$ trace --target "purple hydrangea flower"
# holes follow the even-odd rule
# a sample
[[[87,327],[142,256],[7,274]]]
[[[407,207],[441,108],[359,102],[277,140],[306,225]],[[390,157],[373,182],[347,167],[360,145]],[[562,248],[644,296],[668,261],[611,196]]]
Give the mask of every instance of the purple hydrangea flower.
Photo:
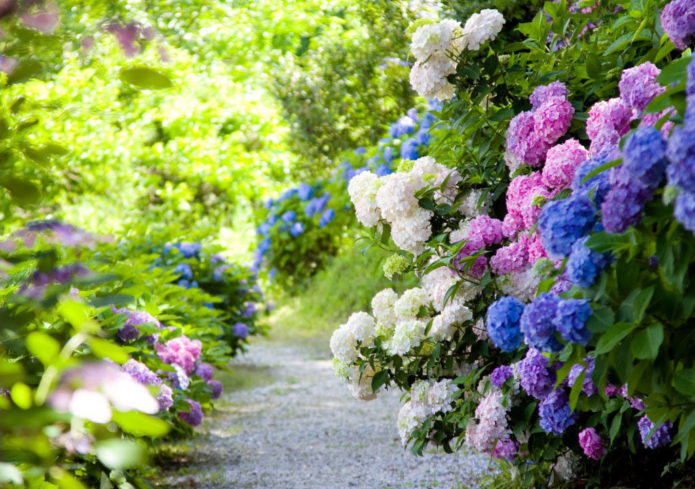
[[[574,111],[573,107],[564,97],[549,97],[534,113],[534,130],[540,139],[549,145],[553,144],[562,136],[566,133],[570,126]]]
[[[541,293],[534,301],[526,306],[521,316],[520,325],[521,331],[524,335],[526,342],[531,346],[540,350],[549,351],[559,351],[563,347],[555,337],[556,328],[554,320],[558,304],[561,301],[557,297],[549,293]]]
[[[520,328],[520,319],[525,306],[518,299],[508,296],[500,299],[491,304],[487,311],[486,324],[488,334],[495,345],[505,351],[511,351],[519,347],[523,338]]]
[[[550,291],[553,295],[559,295],[570,290],[572,286],[572,281],[568,277],[566,271],[556,277],[555,282]]]
[[[682,190],[690,192],[695,191],[695,127],[692,131],[681,126],[674,129],[669,139],[666,154],[670,162],[667,172],[668,184],[677,186]]]
[[[149,385],[159,385],[162,383],[161,379],[144,364],[133,359],[129,359],[122,367],[123,370],[136,380],[142,384]]]
[[[206,363],[200,363],[196,369],[195,373],[206,381],[209,381],[213,378],[214,370],[212,366]]]
[[[521,386],[527,394],[538,399],[545,399],[553,389],[556,379],[555,371],[550,368],[548,358],[544,356],[541,352],[531,347],[527,352],[525,357],[517,365],[517,373]]]
[[[591,379],[591,375],[593,372],[595,365],[595,360],[591,357],[586,357],[584,360],[586,367],[578,364],[573,365],[569,372],[565,382],[567,386],[571,389],[579,376],[584,370],[586,368],[586,374],[583,383],[582,392],[588,396],[595,395],[598,391],[596,386]]]
[[[630,177],[630,182],[620,181],[614,182],[619,184],[636,183],[653,191],[658,187],[662,179],[666,166],[666,142],[658,130],[649,126],[643,126],[635,130],[625,141],[623,151],[623,163],[620,168],[624,169]]]
[[[310,199],[313,195],[314,190],[313,189],[311,185],[305,183],[301,183],[298,187],[297,191],[298,190],[297,194],[300,200],[305,201]]]
[[[174,273],[181,275],[181,278],[185,280],[193,280],[193,273],[190,264],[186,263],[180,263],[174,268]]]
[[[160,392],[157,396],[156,400],[159,403],[160,411],[165,411],[169,409],[173,404],[173,391],[169,386],[165,384],[161,384],[160,388]]]
[[[203,417],[202,409],[200,404],[196,401],[188,398],[186,400],[190,406],[190,410],[187,412],[183,412],[179,413],[179,417],[185,422],[191,426],[195,427],[201,424]]]
[[[509,366],[499,366],[493,370],[490,376],[490,379],[493,386],[500,387],[505,383],[505,381],[513,376],[513,367]]]
[[[583,429],[578,435],[579,443],[583,450],[586,456],[595,460],[600,460],[606,452],[602,439],[596,432],[596,431],[593,427]]]
[[[564,257],[569,255],[572,245],[591,230],[596,220],[596,212],[587,196],[571,196],[567,199],[550,202],[544,206],[538,220],[539,227],[543,244],[549,255],[554,258]]]
[[[133,341],[139,337],[141,331],[136,327],[139,325],[149,323],[154,325],[158,328],[162,327],[160,322],[155,317],[144,311],[133,311],[126,308],[117,309],[112,306],[112,312],[115,314],[123,314],[127,316],[127,318],[123,326],[119,331],[118,334],[122,341]],[[157,341],[158,335],[156,334],[146,336],[148,344],[153,344]]]
[[[645,203],[651,198],[652,194],[649,190],[637,185],[630,186],[626,185],[616,185],[611,188],[601,205],[602,217],[602,223],[606,231],[610,233],[622,233],[630,226],[637,224],[641,221]]]
[[[511,462],[516,456],[518,452],[519,448],[519,443],[511,439],[505,440],[498,440],[496,443],[492,454],[492,458],[499,459],[504,459]]]
[[[546,85],[536,87],[529,98],[534,110],[539,109],[546,101],[552,97],[566,98],[569,92],[565,85],[561,82],[557,81]]]
[[[660,85],[656,80],[661,71],[653,63],[646,62],[634,67],[624,70],[619,83],[619,87],[621,98],[624,101],[634,110],[641,114],[654,97],[664,92],[665,88]]]
[[[328,224],[334,219],[335,215],[335,210],[330,208],[326,209],[319,219],[319,227],[322,228],[326,226]]]
[[[297,237],[303,233],[304,229],[304,224],[301,222],[295,222],[290,229],[290,235],[294,237]]]
[[[674,209],[674,216],[685,228],[695,234],[695,193],[691,192],[682,192],[675,198]]]
[[[217,399],[222,396],[223,390],[223,385],[220,381],[216,380],[208,380],[207,385],[212,389],[212,393],[211,395],[212,399]]]
[[[281,217],[281,218],[284,222],[288,224],[292,223],[295,219],[296,218],[296,214],[294,211],[290,210],[284,213]]]
[[[555,314],[552,321],[557,330],[565,341],[579,343],[586,347],[592,335],[586,325],[587,320],[593,313],[588,301],[581,299],[567,299],[561,300],[557,304]]]
[[[670,39],[678,49],[683,50],[687,49],[689,44],[695,34],[695,4],[690,0],[674,0],[668,4],[664,8],[661,15],[661,24]]]
[[[604,171],[594,176],[585,182],[583,181],[590,172],[604,164],[606,160],[596,158],[592,158],[581,163],[575,170],[575,176],[571,186],[574,195],[581,195],[589,197],[599,207],[610,188],[609,177],[608,172]]]
[[[645,414],[638,422],[638,427],[643,444],[647,448],[653,449],[668,445],[671,441],[671,436],[670,431],[673,425],[670,421],[665,422],[655,429],[650,437],[650,434],[654,428],[653,422]]]
[[[554,390],[539,404],[538,409],[540,420],[539,424],[544,431],[559,435],[576,422],[576,416],[570,408],[567,394],[562,390]]]
[[[239,322],[234,325],[233,330],[235,335],[243,339],[247,337],[249,332],[248,326],[245,323]]]

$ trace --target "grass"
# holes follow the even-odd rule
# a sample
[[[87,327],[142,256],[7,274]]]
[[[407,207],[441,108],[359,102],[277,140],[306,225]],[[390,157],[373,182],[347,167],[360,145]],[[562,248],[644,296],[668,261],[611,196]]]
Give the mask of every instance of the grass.
[[[331,259],[325,268],[313,277],[293,296],[275,297],[277,308],[268,320],[272,329],[270,333],[271,337],[290,339],[326,338],[355,311],[370,311],[371,298],[379,291],[392,286],[397,292],[415,284],[411,277],[394,283],[383,277],[382,264],[388,254],[381,250],[372,248],[363,254],[361,245],[356,244],[340,255]]]

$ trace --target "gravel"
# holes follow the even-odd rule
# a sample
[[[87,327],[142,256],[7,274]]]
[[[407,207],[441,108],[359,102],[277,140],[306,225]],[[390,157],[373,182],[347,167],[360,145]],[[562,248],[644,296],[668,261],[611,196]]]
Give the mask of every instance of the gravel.
[[[163,475],[160,484],[182,487],[217,488],[339,489],[436,488],[477,487],[476,481],[492,470],[486,457],[462,451],[452,455],[431,451],[417,457],[401,446],[396,426],[396,417],[401,404],[398,392],[385,392],[371,402],[354,400],[344,385],[333,375],[330,359],[323,343],[317,348],[309,343],[301,345],[279,345],[267,342],[252,344],[249,352],[234,361],[231,369],[257,377],[252,387],[226,393],[217,404],[217,412],[206,419],[191,447],[185,468]]]

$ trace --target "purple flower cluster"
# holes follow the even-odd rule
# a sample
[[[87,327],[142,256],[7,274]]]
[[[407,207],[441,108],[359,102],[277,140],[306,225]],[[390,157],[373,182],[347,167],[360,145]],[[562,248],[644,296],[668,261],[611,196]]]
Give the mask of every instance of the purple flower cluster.
[[[569,255],[573,244],[579,239],[587,234],[593,228],[596,218],[596,212],[588,197],[579,195],[562,200],[550,202],[544,206],[538,220],[538,225],[544,246],[550,256],[556,258],[565,257]]]
[[[200,363],[195,370],[195,374],[203,378],[206,382],[211,380],[213,376],[214,372],[213,367],[206,363]]]
[[[212,391],[211,395],[212,399],[217,399],[222,395],[223,391],[223,385],[220,381],[216,380],[210,380],[207,382],[208,386],[212,389]]]
[[[596,386],[591,379],[591,375],[593,372],[595,365],[595,360],[591,357],[586,357],[584,360],[586,367],[579,364],[573,365],[569,372],[565,382],[570,389],[584,370],[586,369],[586,373],[583,382],[582,392],[588,396],[595,395],[598,391]]]
[[[612,233],[622,233],[630,226],[640,222],[644,206],[653,196],[654,192],[663,178],[666,167],[666,144],[660,132],[652,127],[645,126],[639,128],[627,138],[624,145],[622,165],[612,168],[609,176],[611,187],[601,205],[602,221],[605,230]]]
[[[656,80],[661,71],[653,64],[648,61],[632,68],[623,71],[619,85],[621,99],[637,113],[641,114],[654,97],[664,92],[665,88],[660,85]]]
[[[567,299],[558,301],[552,323],[565,341],[570,342],[575,342],[586,346],[592,335],[586,325],[588,319],[593,313],[588,301],[581,299]]]
[[[149,385],[161,385],[161,379],[144,364],[133,359],[129,359],[122,367],[123,371],[127,373],[136,380],[142,384]]]
[[[118,333],[118,335],[123,342],[133,341],[140,337],[140,330],[136,327],[143,324],[154,324],[158,329],[162,327],[160,322],[154,317],[148,313],[143,311],[135,311],[125,308],[115,309],[117,308],[112,307],[112,312],[117,315],[122,314],[128,317]],[[148,335],[146,338],[149,344],[154,344],[157,340],[157,334],[153,335]]]
[[[520,345],[523,338],[520,328],[520,319],[524,310],[524,305],[514,297],[508,296],[500,299],[491,304],[487,311],[486,324],[488,335],[495,345],[505,351],[512,351]]]
[[[533,166],[539,166],[545,158],[547,152],[550,148],[569,128],[574,113],[574,109],[567,99],[568,90],[561,82],[555,82],[547,86],[536,88],[530,98],[533,107],[531,111],[520,113],[511,120],[507,133],[507,150],[513,160]]]
[[[197,401],[187,398],[185,402],[188,402],[190,406],[190,410],[187,412],[180,412],[179,417],[185,422],[191,426],[195,427],[201,424],[203,418],[203,414],[201,406]]]
[[[653,449],[665,446],[671,442],[671,436],[670,431],[672,428],[672,422],[668,421],[660,425],[655,429],[652,421],[645,414],[638,422],[638,427],[643,444],[647,448]]]
[[[513,376],[513,367],[503,365],[498,367],[493,370],[490,376],[490,380],[493,386],[497,387],[501,387],[507,380]]]
[[[695,34],[695,3],[690,0],[674,0],[668,4],[664,8],[661,15],[661,23],[662,27],[670,39],[678,49],[683,50],[687,49]]]
[[[545,351],[559,351],[562,347],[555,337],[556,327],[554,321],[560,299],[554,295],[549,293],[541,293],[534,301],[526,306],[523,311],[520,322],[521,332],[523,333],[527,343],[534,348]]]
[[[165,384],[161,384],[160,388],[160,392],[157,396],[156,399],[159,405],[160,411],[165,411],[173,406],[173,391],[169,386]]]
[[[542,429],[547,432],[559,435],[576,422],[576,416],[570,408],[567,394],[562,390],[554,390],[540,403],[538,408],[540,419],[539,423]]]
[[[600,158],[609,161],[619,156],[618,144],[620,139],[629,129],[629,123],[632,117],[632,112],[629,106],[620,98],[614,98],[604,101],[600,101],[593,105],[589,111],[586,126],[586,132],[592,142],[590,148],[590,153],[591,157]]]
[[[504,459],[510,462],[515,458],[518,452],[519,448],[519,444],[517,441],[510,439],[504,440],[498,440],[495,445],[492,455],[491,454],[492,458],[500,460]]]
[[[34,300],[42,300],[48,287],[52,285],[63,285],[72,282],[75,278],[89,275],[90,271],[83,265],[78,263],[59,267],[47,272],[35,271],[31,276],[28,282],[23,284],[19,289],[19,293]]]
[[[517,373],[519,380],[521,386],[527,394],[541,400],[546,398],[553,389],[556,380],[555,371],[550,368],[549,361],[541,352],[531,347],[527,352],[525,357],[517,365]]]

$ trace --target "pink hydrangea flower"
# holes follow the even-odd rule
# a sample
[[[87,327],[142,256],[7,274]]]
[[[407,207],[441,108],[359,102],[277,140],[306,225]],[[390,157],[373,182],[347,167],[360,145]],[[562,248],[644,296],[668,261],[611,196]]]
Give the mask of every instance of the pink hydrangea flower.
[[[523,270],[528,262],[528,249],[525,241],[517,241],[498,249],[496,253],[490,260],[490,266],[494,273],[499,274],[506,274],[515,271]]]
[[[530,101],[534,110],[539,109],[546,101],[552,97],[558,97],[566,99],[568,94],[568,90],[562,82],[557,81],[546,85],[536,87],[529,98]]]
[[[503,233],[506,238],[513,239],[515,238],[520,230],[523,229],[523,219],[519,212],[508,212],[505,216],[502,226]]]
[[[539,259],[544,258],[548,258],[547,252],[543,245],[542,240],[538,231],[535,231],[532,236],[528,238],[527,246],[528,252],[528,260],[531,265],[535,264]]]
[[[521,210],[523,220],[524,228],[529,229],[535,224],[541,212],[543,204],[547,201],[552,199],[556,193],[547,189],[543,186],[537,186],[529,191],[525,197]]]
[[[608,130],[616,131],[620,137],[629,131],[629,123],[632,117],[632,112],[629,106],[624,103],[620,98],[613,98],[608,100],[598,102],[590,108],[586,125],[586,130],[587,134],[592,141],[601,133]]]
[[[537,136],[549,146],[555,142],[566,133],[570,126],[574,112],[574,108],[565,98],[559,97],[551,97],[536,110],[533,115],[534,119],[534,130]]]
[[[550,188],[554,188],[559,190],[569,188],[574,178],[575,170],[577,166],[589,158],[589,152],[575,139],[569,139],[563,143],[552,147],[547,153],[545,165],[542,171],[543,183]]]
[[[602,439],[596,432],[595,428],[586,428],[579,433],[579,443],[587,457],[597,460],[599,460],[606,452]]]
[[[541,172],[535,172],[529,175],[521,175],[514,178],[510,183],[507,190],[506,205],[508,213],[514,213],[521,217],[522,211],[522,207],[526,199],[526,195],[535,187],[539,187],[543,185]]]
[[[669,107],[658,113],[650,113],[644,115],[640,124],[640,127],[647,126],[654,127],[659,120],[667,116],[671,117],[672,116],[676,115],[676,111],[674,107]],[[671,131],[674,126],[673,121],[669,120],[664,122],[660,129],[661,134],[665,139],[669,138]]]
[[[504,459],[511,462],[516,456],[518,452],[519,448],[519,443],[511,439],[505,440],[498,440],[496,444],[492,454],[492,458],[499,459]]]
[[[511,120],[507,132],[507,139],[506,143],[507,151],[513,155],[516,159],[532,166],[537,166],[541,164],[549,146],[535,131],[534,113],[530,112],[522,112]]]
[[[503,239],[502,221],[485,215],[480,215],[475,218],[469,223],[468,238],[472,243],[481,243],[478,248],[500,243]]]
[[[188,375],[195,369],[195,363],[200,356],[202,344],[199,340],[191,340],[185,336],[181,336],[171,340],[164,344],[156,344],[155,348],[162,361],[168,364],[174,364],[180,366]]]

